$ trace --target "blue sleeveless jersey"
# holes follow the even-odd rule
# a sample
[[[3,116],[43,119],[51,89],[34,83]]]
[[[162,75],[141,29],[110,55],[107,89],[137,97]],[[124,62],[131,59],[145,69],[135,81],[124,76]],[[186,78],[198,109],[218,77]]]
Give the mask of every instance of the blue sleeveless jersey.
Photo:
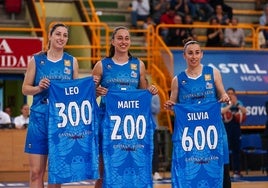
[[[34,83],[33,85],[35,86],[39,85],[40,80],[44,78],[47,78],[51,80],[68,80],[73,79],[73,56],[69,55],[68,53],[64,52],[62,59],[56,62],[53,62],[47,59],[47,55],[44,52],[34,55],[35,62],[36,68],[36,73]],[[48,90],[44,90],[44,91],[33,96],[33,102],[31,106],[31,111],[34,111],[42,113],[47,113],[47,109],[48,107],[47,103],[48,95]]]
[[[223,188],[224,157],[225,153],[223,148],[224,142],[223,135],[224,127],[222,124],[220,110],[220,103],[216,102],[208,102],[210,103],[198,104],[192,104],[188,105],[182,104],[178,104],[174,105],[175,118],[174,127],[174,132],[172,138],[173,143],[172,164],[172,188],[183,188],[187,187],[192,188],[200,187],[213,188]]]
[[[152,187],[152,165],[153,143],[153,136],[155,128],[153,121],[151,110],[151,102],[152,94],[147,90],[133,90],[131,91],[108,91],[106,98],[106,109],[102,125],[103,137],[103,142],[102,149],[103,147],[104,170],[103,187],[109,187],[148,188]]]
[[[213,68],[209,66],[203,66],[202,74],[197,78],[196,79],[190,78],[186,75],[185,71],[182,72],[177,76],[178,80],[179,94],[178,98],[178,102],[182,104],[199,104],[209,102],[214,102],[218,101],[217,96],[217,92],[214,79]],[[229,164],[229,153],[227,135],[225,128],[223,132],[224,146],[223,145],[225,154],[224,157],[225,164]],[[222,125],[224,126],[223,122]]]
[[[126,90],[135,89],[139,87],[140,73],[140,63],[138,59],[134,57],[130,57],[128,62],[127,63],[122,65],[116,64],[114,62],[111,58],[106,58],[102,59],[102,65],[103,73],[102,77],[101,82],[102,87],[104,87],[108,89],[116,90],[120,90],[124,89]]]
[[[48,137],[49,148],[48,161],[48,182],[51,184],[73,182],[90,179],[98,179],[98,108],[95,96],[95,85],[92,77],[87,77],[85,78],[77,79],[69,81],[51,81],[51,85],[49,91],[49,114]]]
[[[112,58],[106,58],[102,59],[102,78],[100,82],[100,85],[110,90],[132,90],[137,89],[139,88],[140,76],[140,64],[139,59],[134,57],[130,57],[128,62],[126,64],[120,65],[113,62]],[[105,107],[104,98],[106,97],[104,96],[101,97],[100,107],[103,111]]]
[[[179,103],[198,103],[212,101],[217,101],[216,87],[215,85],[212,67],[207,66],[203,66],[203,68],[201,76],[195,79],[190,78],[186,75],[185,71],[181,72],[178,76],[179,95],[178,98]]]

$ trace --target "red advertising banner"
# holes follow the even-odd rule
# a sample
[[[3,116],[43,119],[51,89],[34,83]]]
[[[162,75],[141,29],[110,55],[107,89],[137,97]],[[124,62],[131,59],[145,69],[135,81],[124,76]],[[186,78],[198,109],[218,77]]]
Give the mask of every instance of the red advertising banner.
[[[32,57],[32,55],[42,50],[42,42],[43,44],[42,38],[38,38],[34,37],[35,38],[25,37],[0,37],[0,69],[6,69],[10,70],[15,69],[26,69],[28,64],[28,63]]]

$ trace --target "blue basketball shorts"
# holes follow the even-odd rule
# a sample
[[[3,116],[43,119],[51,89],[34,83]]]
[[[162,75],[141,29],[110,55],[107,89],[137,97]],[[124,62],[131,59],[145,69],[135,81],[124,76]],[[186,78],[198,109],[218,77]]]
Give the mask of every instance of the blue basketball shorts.
[[[48,114],[44,113],[34,112],[36,111],[31,111],[29,119],[29,123],[26,137],[25,148],[25,152],[31,154],[37,154],[44,155],[48,155]]]

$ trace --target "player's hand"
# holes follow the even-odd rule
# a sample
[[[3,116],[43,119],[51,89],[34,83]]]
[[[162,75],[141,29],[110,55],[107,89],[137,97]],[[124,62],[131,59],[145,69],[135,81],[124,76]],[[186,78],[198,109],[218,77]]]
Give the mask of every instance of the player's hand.
[[[158,92],[158,90],[156,86],[154,85],[152,85],[148,87],[148,90],[153,94],[151,95],[156,95]]]
[[[173,107],[175,104],[176,103],[170,100],[169,100],[165,102],[164,105],[164,109],[169,110],[173,110]]]
[[[223,102],[229,105],[231,104],[231,102],[229,96],[228,97],[227,93],[226,93],[222,95],[219,101],[219,102]]]
[[[100,82],[100,76],[98,76],[94,75],[93,78],[93,80],[96,86],[98,86]]]
[[[96,89],[96,93],[97,97],[100,96],[105,96],[107,94],[108,90],[108,89],[101,86],[98,86]]]
[[[39,85],[38,85],[41,90],[48,89],[50,85],[50,80],[46,78],[44,78],[40,80]]]

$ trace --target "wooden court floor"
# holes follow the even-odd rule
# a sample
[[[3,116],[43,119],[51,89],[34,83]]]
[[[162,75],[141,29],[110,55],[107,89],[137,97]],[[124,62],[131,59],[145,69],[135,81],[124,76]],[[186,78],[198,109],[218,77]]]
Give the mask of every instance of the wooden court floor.
[[[232,184],[232,188],[268,188],[268,182],[235,182],[233,183]],[[156,184],[155,183],[154,188],[171,188],[171,185],[169,184]],[[62,186],[62,188],[94,188],[94,186]]]
[[[268,188],[268,181],[263,181],[265,182],[232,182],[232,188]],[[259,171],[252,171],[254,172],[249,172],[249,174],[243,176],[266,176],[266,174],[263,174]],[[171,188],[171,184],[154,184],[154,188]],[[62,186],[62,188],[94,188],[94,186],[80,186],[82,185],[76,186],[71,186],[67,185],[69,186]],[[164,173],[160,174],[164,177],[170,177],[170,173]],[[242,174],[246,174],[244,173],[242,172]]]
[[[268,183],[262,182],[257,182],[253,183],[247,182],[238,182],[240,183],[236,182],[238,183],[232,183],[232,188],[268,188]],[[158,184],[154,185],[154,188],[171,188],[171,185],[169,184]],[[62,186],[62,188],[94,188],[94,186]]]

